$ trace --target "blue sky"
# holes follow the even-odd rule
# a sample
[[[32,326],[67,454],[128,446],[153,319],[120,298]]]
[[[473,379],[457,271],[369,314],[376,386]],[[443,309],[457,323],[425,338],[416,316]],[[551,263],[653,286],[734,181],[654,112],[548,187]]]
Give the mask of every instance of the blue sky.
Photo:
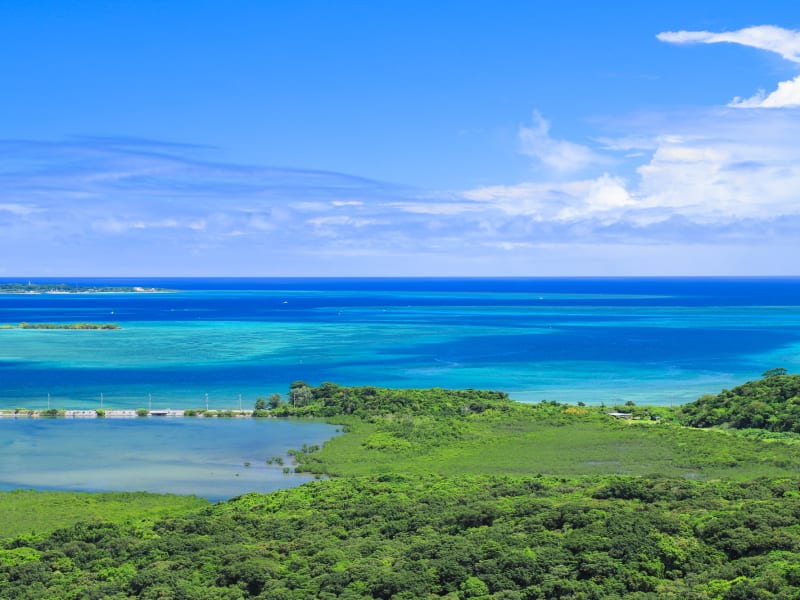
[[[792,2],[586,2],[244,1],[30,2],[7,0],[0,9],[0,276],[317,275],[348,276],[799,275],[800,183],[800,15]]]

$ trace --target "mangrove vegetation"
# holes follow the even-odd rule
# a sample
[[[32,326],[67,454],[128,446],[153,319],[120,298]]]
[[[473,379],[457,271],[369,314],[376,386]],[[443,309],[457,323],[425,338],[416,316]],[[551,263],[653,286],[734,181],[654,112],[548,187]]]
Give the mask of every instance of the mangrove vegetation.
[[[212,506],[192,499],[184,506],[165,496],[161,515],[152,495],[130,496],[129,511],[81,511],[82,494],[60,499],[62,506],[74,506],[72,517],[48,520],[47,493],[24,492],[45,500],[31,504],[21,491],[0,495],[14,521],[0,550],[0,594],[3,598],[350,599],[539,599],[562,598],[703,599],[800,598],[800,450],[793,408],[798,377],[777,370],[762,379],[673,410],[665,407],[586,407],[547,402],[528,404],[513,402],[504,393],[473,390],[397,390],[294,382],[285,396],[260,402],[255,411],[273,416],[325,418],[345,431],[322,446],[303,447],[284,457],[263,457],[268,462],[326,477],[297,488],[266,494],[251,493]],[[27,511],[13,508],[24,502],[33,508]]]

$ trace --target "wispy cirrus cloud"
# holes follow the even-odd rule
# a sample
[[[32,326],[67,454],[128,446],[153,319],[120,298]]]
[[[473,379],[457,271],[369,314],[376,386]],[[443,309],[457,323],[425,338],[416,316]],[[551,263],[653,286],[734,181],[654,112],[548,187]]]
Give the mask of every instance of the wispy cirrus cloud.
[[[679,44],[699,44],[732,43],[764,50],[778,54],[788,61],[800,65],[800,31],[791,30],[769,25],[764,25],[726,32],[692,31],[662,32],[657,35],[658,39],[665,42]],[[776,90],[768,94],[762,90],[748,98],[736,98],[728,105],[737,108],[783,108],[800,106],[800,75],[791,80],[780,82]]]
[[[263,257],[333,252],[338,237],[335,232],[379,225],[392,202],[416,199],[414,190],[361,177],[323,171],[238,165],[214,160],[215,150],[202,147],[123,138],[81,138],[58,142],[0,141],[0,273],[15,269],[41,271],[42,265],[66,274],[88,270],[113,272],[109,265],[129,263],[132,256],[141,257],[142,270],[197,271],[217,260],[216,272],[222,268],[250,272],[270,269]],[[396,219],[399,231],[416,218]],[[238,257],[236,261],[224,260],[220,256]]]
[[[33,214],[42,210],[38,207],[36,205],[23,203],[0,203],[0,212],[5,212],[15,216],[25,216]]]
[[[683,44],[706,43],[733,43],[773,52],[792,62],[800,63],[800,32],[769,25],[750,27],[728,32],[690,31],[663,32],[656,35],[659,40],[671,43]]]

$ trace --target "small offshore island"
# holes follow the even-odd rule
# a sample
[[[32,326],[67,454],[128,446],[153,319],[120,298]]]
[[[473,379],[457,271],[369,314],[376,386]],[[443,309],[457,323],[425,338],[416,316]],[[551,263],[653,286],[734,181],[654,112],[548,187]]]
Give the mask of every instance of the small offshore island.
[[[0,294],[95,294],[118,293],[168,293],[177,291],[172,289],[135,286],[87,286],[62,283],[28,283],[0,283]]]
[[[0,329],[21,329],[52,330],[117,330],[121,329],[120,325],[115,323],[88,323],[84,322],[74,323],[34,323],[22,322],[18,324],[0,324]]]

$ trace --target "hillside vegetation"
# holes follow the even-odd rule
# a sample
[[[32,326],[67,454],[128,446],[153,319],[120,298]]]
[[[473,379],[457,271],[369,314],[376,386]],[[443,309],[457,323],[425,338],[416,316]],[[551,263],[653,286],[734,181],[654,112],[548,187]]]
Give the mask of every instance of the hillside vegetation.
[[[800,598],[800,445],[789,438],[767,441],[679,425],[678,418],[688,419],[695,407],[677,412],[649,407],[627,407],[637,419],[615,420],[602,409],[545,402],[533,405],[512,402],[502,393],[471,390],[392,390],[324,384],[316,388],[296,381],[286,398],[267,413],[324,416],[347,431],[323,446],[296,449],[297,469],[336,476],[272,494],[250,494],[205,508],[190,507],[155,520],[105,519],[78,522],[66,528],[9,538],[0,550],[0,598],[73,598],[278,599],[543,599],[701,599]],[[767,377],[763,386],[789,391],[795,379],[782,373]]]
[[[16,540],[0,552],[0,588],[5,599],[78,598],[294,599],[327,598],[359,599],[490,598],[503,599],[542,598],[797,598],[800,581],[800,500],[797,480],[730,484],[695,483],[684,480],[611,478],[575,480],[552,478],[378,476],[325,481],[267,495],[250,494],[196,513],[166,519],[147,527],[101,523],[81,523],[36,541]]]
[[[800,375],[789,375],[782,369],[774,369],[765,373],[763,379],[746,383],[731,390],[725,390],[715,395],[708,394],[691,403],[682,406],[680,410],[681,421],[688,426],[697,427],[715,427],[726,426],[737,429],[755,428],[776,432],[789,432],[800,433]]]

